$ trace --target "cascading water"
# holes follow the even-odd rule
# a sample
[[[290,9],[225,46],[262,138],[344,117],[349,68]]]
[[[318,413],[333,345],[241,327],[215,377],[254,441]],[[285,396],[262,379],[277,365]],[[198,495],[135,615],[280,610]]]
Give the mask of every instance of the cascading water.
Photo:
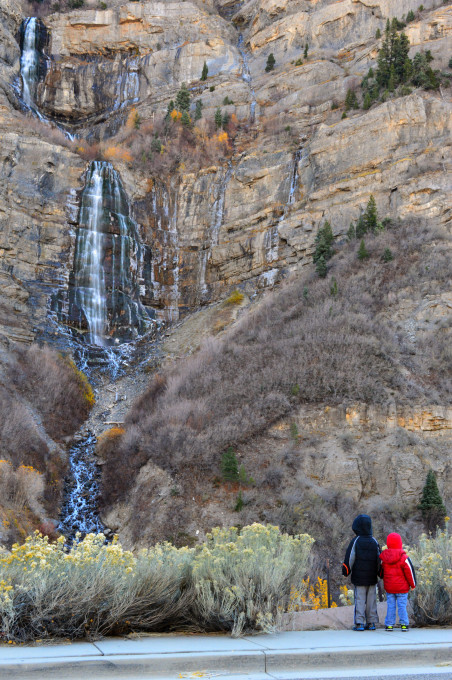
[[[211,258],[212,246],[217,245],[219,241],[219,234],[222,223],[223,223],[226,191],[233,172],[232,163],[229,161],[227,170],[219,183],[215,200],[213,205],[211,226],[208,234],[209,240],[207,248],[200,251],[199,288],[202,298],[206,295],[208,291],[206,280],[206,275],[208,260]]]
[[[29,17],[23,20],[21,28],[21,48],[20,71],[22,84],[21,93],[21,97],[24,105],[38,117],[42,120],[46,120],[44,116],[39,112],[35,102],[38,83],[45,73],[47,59],[44,53],[44,49],[47,38],[47,30],[43,22],[35,17]]]
[[[89,341],[96,345],[102,345],[107,320],[105,278],[103,263],[104,254],[103,249],[103,235],[101,231],[103,203],[103,188],[102,163],[94,162],[91,166],[82,196],[79,221],[83,228],[79,229],[76,247],[74,274],[77,301],[79,306],[83,311],[89,328]]]
[[[240,33],[238,43],[238,49],[242,58],[242,78],[248,85],[250,89],[251,96],[250,113],[250,123],[254,123],[256,116],[256,97],[254,88],[252,86],[251,72],[249,67],[248,56],[243,46],[243,37]]]
[[[69,290],[58,292],[52,303],[53,310],[57,312],[59,320],[80,332],[89,344],[101,347],[124,341],[130,341],[147,330],[151,322],[139,299],[139,280],[141,257],[137,223],[130,217],[130,206],[118,173],[109,162],[92,161],[86,173],[85,186],[81,194],[73,269],[69,278]]]
[[[34,17],[24,19],[24,25],[23,44],[20,62],[20,66],[22,81],[22,97],[26,105],[30,108],[33,106],[35,89],[38,81],[40,59],[38,49],[38,20]]]
[[[27,17],[22,23],[20,32],[21,36],[21,51],[20,66],[21,86],[15,83],[14,87],[24,107],[28,110],[42,122],[49,125],[57,127],[72,142],[76,136],[71,133],[62,125],[52,121],[40,111],[36,101],[36,95],[39,82],[43,80],[46,72],[48,59],[43,51],[48,39],[48,31],[43,22],[35,17]]]
[[[58,529],[68,540],[68,544],[72,543],[76,533],[80,532],[83,536],[89,533],[99,533],[104,529],[98,515],[99,485],[100,474],[94,455],[96,437],[90,432],[86,437],[72,446],[69,453],[69,473],[65,483],[64,500],[61,512],[61,519]]]
[[[302,148],[299,148],[295,154],[293,161],[288,194],[283,213],[276,224],[267,231],[264,238],[264,247],[265,259],[267,263],[271,263],[279,259],[279,229],[286,219],[295,201],[296,192],[299,185],[299,167],[302,157]],[[277,270],[273,270],[270,272],[264,273],[263,278],[265,285],[269,285],[274,282]]]

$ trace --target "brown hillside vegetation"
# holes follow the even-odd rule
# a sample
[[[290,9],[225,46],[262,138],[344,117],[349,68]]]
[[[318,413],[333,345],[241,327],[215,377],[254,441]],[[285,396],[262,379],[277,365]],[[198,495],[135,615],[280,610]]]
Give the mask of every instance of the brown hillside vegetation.
[[[3,522],[3,539],[7,536],[9,541],[24,537],[46,515],[56,518],[67,462],[62,440],[76,431],[87,416],[94,400],[92,391],[85,378],[68,359],[52,350],[34,345],[26,350],[18,350],[1,358],[0,388],[0,457],[2,461],[0,468],[0,486],[3,490],[0,500],[0,516]]]
[[[326,456],[319,439],[295,428],[285,449],[264,437],[278,421],[291,419],[302,407],[316,408],[360,403],[383,409],[391,402],[401,406],[451,404],[452,392],[451,318],[446,316],[423,320],[414,342],[402,313],[406,306],[419,304],[415,300],[441,301],[452,275],[449,235],[416,224],[392,225],[385,232],[365,238],[370,257],[362,263],[357,256],[359,241],[337,245],[326,280],[309,271],[267,295],[263,302],[221,338],[211,339],[197,353],[155,377],[146,393],[133,405],[125,424],[125,434],[110,446],[107,439],[99,451],[108,464],[103,466],[103,502],[105,512],[124,498],[130,506],[128,527],[136,543],[142,539],[184,536],[190,527],[209,528],[222,515],[220,521],[247,521],[266,518],[290,530],[299,530],[301,506],[314,525],[335,527],[341,536],[362,492],[342,495],[339,480],[335,494],[322,494],[303,484],[305,461]],[[222,453],[230,446],[241,452],[245,470],[254,477],[257,485],[244,489],[245,507],[240,516],[227,514],[238,488],[218,487]],[[393,446],[404,449],[422,441],[401,432]],[[388,247],[394,258],[385,263],[381,256]],[[343,434],[342,449],[354,448]],[[380,517],[392,517],[392,511],[381,508]],[[161,505],[154,504],[157,496],[166,498]]]

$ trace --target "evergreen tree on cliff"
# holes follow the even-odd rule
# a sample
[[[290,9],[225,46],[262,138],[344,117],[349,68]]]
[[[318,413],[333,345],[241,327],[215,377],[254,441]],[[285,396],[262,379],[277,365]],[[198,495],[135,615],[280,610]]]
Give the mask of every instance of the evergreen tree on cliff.
[[[190,104],[190,94],[187,88],[185,82],[181,88],[178,92],[176,98],[176,109],[181,112],[189,110]]]
[[[438,527],[443,527],[446,510],[443,500],[440,494],[434,472],[430,469],[428,473],[425,485],[423,489],[420,507],[427,531],[433,531]]]
[[[208,72],[208,67],[206,62],[204,60],[204,63],[201,76],[201,81],[205,81],[207,80]]]
[[[314,263],[317,263],[323,257],[324,262],[330,259],[334,253],[332,246],[334,241],[334,237],[330,223],[326,221],[323,227],[318,230],[315,241],[315,250],[313,256]]]

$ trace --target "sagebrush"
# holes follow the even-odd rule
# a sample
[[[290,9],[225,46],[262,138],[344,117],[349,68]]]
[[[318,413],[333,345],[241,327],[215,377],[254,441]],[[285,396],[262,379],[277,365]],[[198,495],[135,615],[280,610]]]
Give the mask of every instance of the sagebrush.
[[[304,577],[313,540],[308,535],[292,537],[281,533],[277,527],[256,524],[242,529],[214,529],[205,544],[194,548],[177,548],[168,543],[159,544],[134,554],[123,549],[117,541],[106,545],[104,534],[89,534],[67,553],[63,536],[53,543],[37,532],[22,545],[14,545],[11,552],[0,552],[0,636],[5,640],[24,641],[57,637],[92,638],[135,630],[161,631],[187,627],[199,630],[225,630],[237,635],[245,631],[276,629],[287,606],[292,585]]]

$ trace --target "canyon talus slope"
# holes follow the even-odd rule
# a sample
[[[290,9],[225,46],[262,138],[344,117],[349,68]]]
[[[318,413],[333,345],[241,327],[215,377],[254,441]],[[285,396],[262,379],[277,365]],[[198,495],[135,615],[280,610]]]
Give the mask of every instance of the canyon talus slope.
[[[381,218],[433,234],[437,229],[449,254],[450,214],[452,116],[450,86],[434,90],[415,89],[409,94],[343,114],[347,90],[356,89],[375,61],[387,19],[418,10],[418,0],[277,0],[113,3],[51,14],[42,19],[47,28],[46,65],[36,89],[36,105],[49,121],[80,137],[69,142],[59,130],[24,113],[19,104],[21,6],[12,0],[0,0],[0,285],[0,341],[3,347],[45,339],[65,344],[49,313],[52,298],[69,286],[74,257],[80,199],[90,154],[104,154],[119,172],[141,235],[142,253],[138,266],[141,303],[158,318],[176,322],[206,304],[215,303],[211,333],[221,330],[222,301],[237,287],[249,298],[310,267],[317,229],[328,219],[339,243],[373,194]],[[398,404],[397,397],[377,409],[363,404],[307,405],[242,446],[253,471],[270,468],[281,447],[291,444],[291,422],[311,442],[300,456],[293,479],[310,479],[315,492],[341,490],[355,502],[375,497],[379,504],[408,497],[413,508],[429,465],[438,472],[445,495],[452,492],[447,450],[451,427],[450,403],[436,398]],[[159,171],[131,159],[120,149],[132,112],[143,126],[163,116],[185,82],[193,103],[201,99],[203,118],[212,119],[219,107],[237,120],[236,136],[210,163],[181,162],[173,172]],[[107,520],[129,544],[161,537],[173,503],[186,504],[186,520],[181,532],[191,536],[217,522],[238,520],[231,508],[233,490],[218,501],[193,501],[186,485],[179,499],[177,481],[166,469],[145,464],[131,495],[146,483],[167,505],[156,519],[152,511],[140,537],[132,529],[133,518],[127,502],[108,508]],[[414,284],[396,292],[397,300],[387,309],[387,318],[413,346],[435,322],[446,323],[451,309],[450,291],[442,283],[427,292]],[[452,23],[452,4],[428,0],[405,29],[414,52],[431,50],[433,68],[448,72]],[[263,502],[254,498],[250,518],[278,519]],[[278,499],[277,493],[270,503],[290,509],[303,503]],[[361,445],[340,444],[349,427]],[[191,342],[180,343],[189,352],[200,343],[195,333]],[[275,69],[265,72],[270,52],[275,56]],[[204,62],[208,65],[208,80],[200,80]],[[383,475],[389,468],[391,480],[386,486]]]

